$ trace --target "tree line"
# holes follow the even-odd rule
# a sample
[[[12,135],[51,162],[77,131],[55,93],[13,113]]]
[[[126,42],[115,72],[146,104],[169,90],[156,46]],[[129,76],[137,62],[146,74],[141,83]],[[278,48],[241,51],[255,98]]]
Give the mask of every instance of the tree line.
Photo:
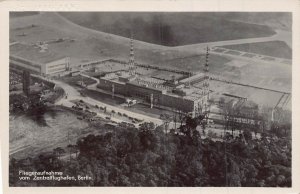
[[[38,155],[36,157],[17,160],[11,157],[9,169],[11,186],[148,186],[169,187],[180,186],[192,187],[197,186],[226,187],[240,186],[247,187],[291,187],[291,145],[289,140],[284,138],[275,138],[273,134],[266,133],[259,139],[252,139],[252,135],[242,134],[236,138],[227,133],[220,142],[207,138],[202,139],[195,128],[196,124],[189,119],[182,129],[185,133],[181,135],[173,130],[167,133],[164,126],[156,127],[151,123],[145,123],[138,129],[130,127],[117,127],[111,132],[99,135],[91,135],[78,139],[76,145],[70,145],[65,148],[55,148],[52,153]],[[18,170],[45,171],[60,171],[69,176],[90,176],[93,180],[83,181],[38,181],[40,182],[18,180]]]

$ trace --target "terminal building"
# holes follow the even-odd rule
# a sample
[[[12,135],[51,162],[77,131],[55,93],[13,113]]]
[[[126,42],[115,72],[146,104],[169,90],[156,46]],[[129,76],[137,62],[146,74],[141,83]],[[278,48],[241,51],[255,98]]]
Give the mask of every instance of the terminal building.
[[[161,80],[156,80],[154,79],[148,80],[149,78],[136,75],[129,75],[128,72],[123,71],[121,76],[115,73],[111,73],[99,79],[98,88],[108,91],[112,93],[122,95],[126,97],[135,98],[143,102],[149,104],[152,108],[153,106],[160,107],[168,107],[177,111],[189,112],[195,115],[201,109],[203,105],[207,100],[208,96],[204,95],[202,90],[194,87],[183,84],[177,84],[172,87],[164,83],[160,83]]]
[[[128,64],[128,70],[120,70],[116,72],[110,72],[99,78],[98,88],[111,92],[112,96],[116,94],[131,98],[143,103],[149,104],[150,107],[157,107],[173,109],[175,111],[181,111],[187,113],[191,113],[194,117],[199,113],[203,113],[206,109],[208,107],[209,93],[206,86],[208,79],[207,74],[202,73],[179,80],[174,78],[170,80],[164,80],[139,74],[137,70],[137,67],[134,62],[134,57],[132,41],[131,40],[130,58]],[[203,88],[195,87],[192,86],[193,83],[203,83]]]
[[[33,73],[45,76],[59,76],[65,74],[69,67],[70,62],[70,58],[58,53],[54,52],[55,51],[44,50],[37,46],[27,45],[18,43],[10,46],[10,55],[9,59],[10,67],[20,70],[27,70]]]

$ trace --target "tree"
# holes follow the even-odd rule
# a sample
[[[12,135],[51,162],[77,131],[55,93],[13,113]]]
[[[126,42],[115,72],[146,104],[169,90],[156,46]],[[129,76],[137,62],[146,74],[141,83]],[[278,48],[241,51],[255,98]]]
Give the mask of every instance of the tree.
[[[169,124],[172,120],[172,116],[168,114],[161,114],[160,117],[160,119],[162,119],[164,123],[164,127],[166,135],[168,132]]]
[[[183,123],[185,120],[186,116],[184,112],[180,110],[178,110],[178,116],[180,123],[180,127],[182,127]]]
[[[222,96],[219,100],[219,106],[221,106],[222,107],[225,103],[225,98],[223,97]]]
[[[145,122],[141,124],[139,128],[140,130],[145,131],[152,130],[156,127],[155,126],[153,122]]]
[[[70,144],[67,146],[69,153],[69,158],[71,162],[72,154],[74,154],[74,152],[77,159],[78,147],[79,146]]]
[[[115,111],[115,110],[113,110],[112,109],[111,114],[113,117],[116,112]]]
[[[75,156],[77,159],[78,156],[79,148],[77,144],[73,145],[73,150],[72,148],[73,152],[74,154],[75,152]]]
[[[146,131],[140,131],[139,135],[141,143],[142,147],[147,150],[147,149],[154,150],[156,148],[157,144],[157,139],[153,131],[148,130]]]
[[[69,181],[39,182],[38,186],[80,186],[201,186],[242,186],[289,187],[291,184],[291,147],[289,140],[277,138],[265,140],[266,138],[250,141],[246,144],[239,138],[231,138],[231,134],[227,132],[230,141],[213,141],[208,138],[198,141],[199,135],[197,130],[192,130],[191,136],[183,135],[171,134],[167,136],[160,130],[152,130],[155,124],[151,123],[143,123],[139,129],[121,128],[112,132],[103,133],[98,135],[90,135],[80,138],[75,145],[68,145],[67,149],[72,148],[72,153],[77,153],[76,146],[80,149],[80,154],[69,162],[59,161],[54,157],[52,153],[45,153],[30,159],[11,159],[9,168],[10,176],[10,185],[19,186],[17,185],[30,186],[38,183],[18,180],[18,172],[25,169],[30,171],[51,170],[60,171],[67,175],[73,176],[80,175],[88,175],[92,177],[93,181]],[[196,125],[197,119],[193,118],[188,122],[191,128]],[[58,154],[60,149],[56,148],[54,152]]]
[[[59,160],[61,156],[61,155],[65,153],[65,150],[63,148],[59,147],[58,147],[53,150],[54,154],[58,157]]]
[[[223,103],[222,110],[223,117],[224,123],[224,135],[231,126],[232,132],[233,135],[233,125],[232,127],[234,116],[233,117],[234,112],[233,107],[233,103],[232,101],[224,104]]]
[[[245,129],[243,132],[243,135],[246,141],[249,142],[251,139],[252,141],[252,133],[248,130]]]

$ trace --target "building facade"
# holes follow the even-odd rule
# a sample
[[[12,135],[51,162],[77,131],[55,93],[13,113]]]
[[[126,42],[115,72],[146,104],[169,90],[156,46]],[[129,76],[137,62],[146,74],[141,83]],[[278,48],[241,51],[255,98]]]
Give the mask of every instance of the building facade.
[[[41,73],[45,75],[50,75],[63,73],[69,69],[70,63],[70,58],[68,57],[64,57],[64,58],[49,62],[42,65],[42,71]]]
[[[27,70],[33,73],[42,75],[46,76],[59,75],[64,73],[69,70],[70,62],[70,58],[63,55],[63,54],[48,50],[43,50],[37,46],[28,45],[26,44],[18,43],[10,46],[10,55],[9,57],[10,67],[15,68],[18,70]]]
[[[20,57],[11,55],[9,59],[10,59],[10,65],[13,67],[19,68],[20,67],[21,69],[28,70],[31,72],[46,76],[50,75],[55,75],[63,73],[69,69],[70,61],[69,57],[65,57],[57,60],[55,60],[48,62],[43,63],[39,62],[34,62],[30,60]]]
[[[203,101],[207,99],[203,96],[199,95],[194,97],[187,95],[178,95],[174,93],[163,88],[157,88],[145,85],[140,85],[133,81],[131,82],[121,82],[117,80],[111,80],[104,78],[100,78],[99,81],[98,88],[128,97],[139,99],[139,100],[148,104],[152,104],[157,107],[167,107],[174,110],[178,111],[182,111],[188,113],[192,113],[194,116],[202,105]]]

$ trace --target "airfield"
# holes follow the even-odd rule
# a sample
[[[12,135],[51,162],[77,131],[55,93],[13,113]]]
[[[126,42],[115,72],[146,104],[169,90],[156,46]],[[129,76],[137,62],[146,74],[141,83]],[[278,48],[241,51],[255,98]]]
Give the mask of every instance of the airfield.
[[[277,28],[272,34],[254,37],[246,37],[230,40],[219,40],[175,46],[167,46],[136,40],[134,41],[135,61],[140,64],[144,64],[181,71],[186,71],[195,74],[203,72],[206,48],[210,47],[209,64],[209,71],[212,78],[210,85],[212,92],[218,95],[230,94],[242,97],[259,104],[261,107],[265,106],[274,108],[284,93],[291,93],[292,87],[292,75],[291,32]],[[70,65],[74,67],[94,61],[102,61],[113,59],[124,61],[129,61],[129,38],[92,29],[73,23],[60,13],[46,12],[20,17],[10,17],[10,44],[20,43],[31,46],[39,42],[48,42],[48,52],[62,53],[70,58]],[[36,134],[33,130],[40,127],[23,117],[19,117],[11,127],[10,141],[13,146],[11,150],[17,153],[25,145],[30,144]],[[42,128],[42,132],[34,141],[42,136],[47,138],[52,132],[48,129],[58,128],[53,133],[59,138],[54,143],[61,144],[66,140],[64,136],[59,135],[62,131],[67,132],[64,120],[69,120],[68,128],[80,126],[78,130],[73,131],[75,140],[76,133],[82,135],[79,129],[89,129],[88,124],[78,121],[74,115],[69,113],[65,116],[58,114],[59,122],[55,122],[48,114],[47,120],[52,125]],[[69,95],[71,100],[80,99],[88,99],[90,103],[104,106],[105,99],[103,103],[100,98],[81,97],[78,91],[60,79],[57,83],[61,84]],[[137,68],[139,74],[146,75],[155,79],[170,79],[170,72],[143,68]],[[103,63],[95,66],[101,71],[115,71],[125,69],[124,65],[118,63],[111,65]],[[134,114],[127,110],[123,110],[121,106],[116,106],[112,103],[106,107],[111,110],[116,109],[120,112],[134,115],[138,117],[148,112],[139,108]],[[285,45],[282,55],[276,55],[264,51],[272,48],[277,45]],[[42,138],[41,141],[37,141],[34,149],[29,149],[28,153],[34,153],[45,140]],[[157,113],[152,113],[143,117],[159,124],[158,118],[152,116]],[[263,52],[255,46],[249,46],[253,49],[245,49],[245,45],[260,44],[264,43]],[[18,131],[21,123],[32,129],[30,132]],[[61,103],[68,107],[72,106],[69,101],[63,99]],[[181,78],[182,74],[172,72],[176,78]],[[285,108],[291,109],[291,99]],[[98,131],[93,127],[88,132]],[[86,74],[93,76],[88,70]],[[50,144],[53,138],[48,140]],[[116,122],[120,119],[116,117]],[[281,52],[280,48],[277,52]]]

